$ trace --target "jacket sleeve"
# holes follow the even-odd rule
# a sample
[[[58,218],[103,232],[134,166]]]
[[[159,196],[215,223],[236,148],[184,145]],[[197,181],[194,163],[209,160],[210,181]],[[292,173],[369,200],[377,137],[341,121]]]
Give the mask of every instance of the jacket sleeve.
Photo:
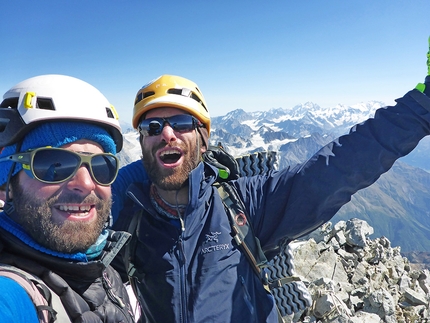
[[[138,160],[124,166],[119,170],[118,175],[115,181],[112,185],[112,197],[113,201],[111,211],[112,216],[115,223],[121,211],[124,207],[124,204],[127,197],[126,195],[127,189],[130,184],[134,182],[139,182],[141,183],[148,180],[148,176],[141,160]]]
[[[30,323],[38,323],[39,321],[35,307],[29,296],[24,289],[16,282],[10,278],[0,277],[0,289],[3,293],[0,293],[0,314],[1,322]]]
[[[430,98],[413,89],[397,101],[395,106],[378,109],[374,117],[353,127],[347,135],[342,136],[325,146],[303,164],[274,173],[266,177],[258,177],[240,180],[236,184],[250,212],[256,233],[260,240],[264,250],[275,249],[282,240],[290,241],[310,232],[331,218],[351,197],[355,192],[372,184],[384,173],[389,170],[396,160],[412,151],[423,137],[430,133]]]

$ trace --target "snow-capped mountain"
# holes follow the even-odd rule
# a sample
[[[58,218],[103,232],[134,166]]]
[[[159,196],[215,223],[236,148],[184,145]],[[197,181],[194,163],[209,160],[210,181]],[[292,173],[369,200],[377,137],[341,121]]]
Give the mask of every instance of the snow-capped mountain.
[[[373,101],[352,106],[339,105],[329,108],[322,108],[316,104],[310,102],[287,109],[280,108],[256,112],[247,112],[239,109],[222,116],[212,118],[210,144],[216,145],[220,142],[235,157],[259,151],[276,151],[279,169],[306,161],[323,146],[339,136],[347,133],[351,127],[373,116],[377,109],[385,105],[381,102]],[[402,251],[430,251],[430,176],[428,164],[428,157],[430,149],[430,139],[423,139],[417,148],[409,155],[396,163],[394,167],[370,187],[360,191],[353,196],[352,201],[344,206],[333,219],[334,222],[355,217],[366,220],[375,230],[375,236],[385,236],[396,246],[401,246]],[[137,132],[129,125],[123,124],[124,140],[124,149],[119,155],[122,165],[141,158],[141,153]],[[412,235],[417,239],[409,239]]]
[[[251,152],[268,150],[277,151],[282,151],[285,145],[291,143],[315,136],[320,146],[323,141],[329,142],[333,138],[346,133],[354,125],[372,117],[377,109],[383,106],[382,102],[373,101],[350,106],[338,105],[334,107],[324,109],[316,104],[310,102],[287,109],[280,108],[256,112],[246,112],[240,109],[231,112],[223,116],[212,118],[210,144],[216,144],[221,141],[233,156],[237,156]],[[136,131],[128,124],[122,123],[123,132],[125,137],[125,148],[127,157],[123,158],[125,162],[139,156],[140,152]]]
[[[338,105],[334,107],[324,109],[316,104],[310,102],[287,109],[279,108],[261,112],[252,112],[248,113],[242,110],[235,110],[224,116],[212,118],[211,144],[216,144],[220,141],[232,155],[237,156],[256,151],[277,151],[280,158],[280,167],[284,167],[289,164],[304,161],[320,147],[329,142],[340,135],[347,133],[352,126],[373,116],[376,110],[383,106],[382,102],[373,101],[350,106]]]

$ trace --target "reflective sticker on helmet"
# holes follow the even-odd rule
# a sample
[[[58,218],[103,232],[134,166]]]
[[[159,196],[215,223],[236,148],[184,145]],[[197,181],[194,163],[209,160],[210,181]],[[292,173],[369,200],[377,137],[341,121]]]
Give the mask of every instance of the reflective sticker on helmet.
[[[25,96],[24,97],[24,107],[28,109],[32,108],[32,98],[36,96],[36,93],[34,92],[26,92]]]
[[[114,106],[112,105],[110,105],[110,109],[113,114],[115,119],[118,120],[119,120],[119,116]]]

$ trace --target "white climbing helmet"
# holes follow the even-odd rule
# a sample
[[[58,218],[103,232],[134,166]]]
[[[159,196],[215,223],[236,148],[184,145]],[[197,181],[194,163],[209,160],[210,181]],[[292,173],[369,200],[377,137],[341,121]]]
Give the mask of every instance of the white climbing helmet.
[[[62,75],[42,75],[27,79],[15,85],[4,94],[2,103],[0,105],[0,147],[8,146],[19,141],[32,129],[39,124],[51,121],[74,121],[91,123],[105,128],[115,141],[117,153],[122,149],[123,140],[116,110],[101,92],[91,85],[83,81],[73,77]]]

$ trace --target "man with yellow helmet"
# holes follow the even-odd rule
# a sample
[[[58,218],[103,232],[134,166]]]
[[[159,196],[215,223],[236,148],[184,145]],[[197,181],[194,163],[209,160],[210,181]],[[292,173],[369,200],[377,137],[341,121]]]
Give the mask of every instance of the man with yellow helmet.
[[[179,108],[194,116],[204,124],[208,132],[210,132],[210,115],[203,95],[195,83],[183,77],[168,75],[164,75],[159,78],[149,83],[138,91],[134,104],[132,124],[134,128],[138,128],[139,122],[143,114],[151,110],[161,107],[168,107]]]
[[[120,170],[119,181],[114,184],[117,208],[124,208],[120,216],[114,211],[117,229],[127,228],[137,209],[141,212],[134,232],[137,242],[135,248],[129,251],[134,267],[131,279],[147,322],[278,322],[278,316],[273,297],[267,293],[252,267],[231,236],[231,229],[222,201],[214,184],[218,179],[218,169],[201,160],[208,147],[208,135],[210,131],[210,119],[206,102],[196,84],[181,77],[164,75],[139,90],[135,101],[133,125],[139,131],[143,163],[135,162]],[[359,190],[370,185],[389,169],[398,158],[409,153],[425,135],[430,134],[430,91],[423,93],[424,88],[411,90],[393,106],[378,110],[373,118],[353,128],[350,133],[328,144],[304,164],[259,176],[239,178],[229,181],[243,202],[256,235],[268,260],[273,258],[280,246],[308,233],[327,221]]]

